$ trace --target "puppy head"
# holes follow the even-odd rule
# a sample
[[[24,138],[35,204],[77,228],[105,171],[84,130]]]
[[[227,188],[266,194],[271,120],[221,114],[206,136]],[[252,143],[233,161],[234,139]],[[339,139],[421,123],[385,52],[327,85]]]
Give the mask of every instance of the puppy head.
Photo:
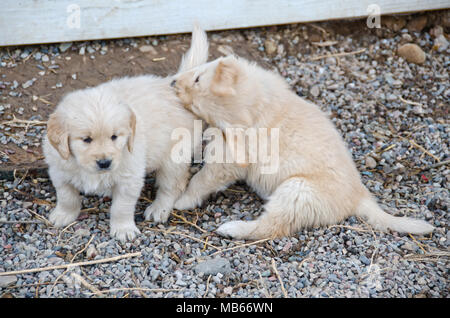
[[[61,157],[66,160],[72,157],[81,168],[93,173],[101,173],[112,171],[119,166],[124,153],[133,151],[134,138],[136,126],[136,116],[130,107],[121,103],[108,94],[97,88],[92,88],[86,90],[74,92],[66,96],[58,106],[56,111],[49,117],[47,128],[47,134],[49,142],[58,152]]]
[[[241,70],[238,60],[233,56],[228,56],[202,65],[189,71],[177,75],[172,83],[178,97],[184,105],[184,107],[205,120],[210,124],[214,124],[222,128],[219,121],[233,118],[238,110],[239,100],[240,81],[244,74]]]

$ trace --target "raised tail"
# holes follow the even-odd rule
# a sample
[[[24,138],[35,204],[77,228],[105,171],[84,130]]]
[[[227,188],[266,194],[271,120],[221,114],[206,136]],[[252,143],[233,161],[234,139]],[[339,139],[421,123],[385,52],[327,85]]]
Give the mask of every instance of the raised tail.
[[[192,34],[191,45],[190,49],[186,53],[182,58],[178,71],[178,73],[186,71],[202,64],[206,63],[208,58],[208,43],[207,36],[204,30],[200,28],[199,24],[195,24]]]
[[[434,229],[434,227],[428,223],[424,221],[407,217],[399,217],[393,216],[383,211],[372,197],[367,197],[362,200],[357,209],[356,215],[364,218],[371,225],[376,229],[384,231],[388,229],[401,233],[422,234],[431,233]]]

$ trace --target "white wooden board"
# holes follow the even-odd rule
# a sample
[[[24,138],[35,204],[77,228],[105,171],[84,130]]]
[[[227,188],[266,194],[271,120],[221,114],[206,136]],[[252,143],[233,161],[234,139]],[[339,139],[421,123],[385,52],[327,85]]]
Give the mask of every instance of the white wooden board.
[[[289,0],[136,0],[0,0],[0,46],[87,40],[179,33],[191,32],[193,23],[197,21],[205,30],[214,30],[326,20],[367,16],[369,5],[376,3],[380,8],[381,14],[387,14],[449,8],[450,0]]]

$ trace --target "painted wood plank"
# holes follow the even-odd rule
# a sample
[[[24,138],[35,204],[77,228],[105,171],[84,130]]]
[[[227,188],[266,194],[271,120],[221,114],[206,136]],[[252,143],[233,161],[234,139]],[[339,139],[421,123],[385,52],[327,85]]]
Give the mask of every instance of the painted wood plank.
[[[368,6],[375,3],[379,6],[381,14],[387,14],[449,8],[449,0],[337,0],[180,0],[14,0],[2,0],[0,7],[0,46],[40,43],[47,43],[167,34],[190,32],[195,20],[206,30],[228,29],[335,19],[361,17],[368,16]]]

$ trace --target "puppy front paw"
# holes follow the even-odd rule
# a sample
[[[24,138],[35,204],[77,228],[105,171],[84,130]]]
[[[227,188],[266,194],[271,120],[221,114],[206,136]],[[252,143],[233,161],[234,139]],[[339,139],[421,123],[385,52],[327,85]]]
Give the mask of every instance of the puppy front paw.
[[[133,222],[132,223],[118,224],[111,224],[111,226],[110,233],[112,237],[117,239],[121,242],[123,243],[127,241],[133,241],[136,236],[140,234],[140,231]]]
[[[57,206],[50,214],[49,217],[49,221],[56,227],[63,227],[68,225],[71,223],[76,220],[80,212],[78,211],[67,211],[62,209]]]
[[[172,208],[154,201],[150,206],[145,209],[144,215],[146,220],[153,221],[159,223],[164,223],[167,221],[172,210]]]
[[[197,200],[197,199],[185,194],[184,194],[175,202],[174,207],[175,209],[180,210],[188,210],[196,208],[196,207],[201,205],[201,202],[198,202],[201,200]]]

